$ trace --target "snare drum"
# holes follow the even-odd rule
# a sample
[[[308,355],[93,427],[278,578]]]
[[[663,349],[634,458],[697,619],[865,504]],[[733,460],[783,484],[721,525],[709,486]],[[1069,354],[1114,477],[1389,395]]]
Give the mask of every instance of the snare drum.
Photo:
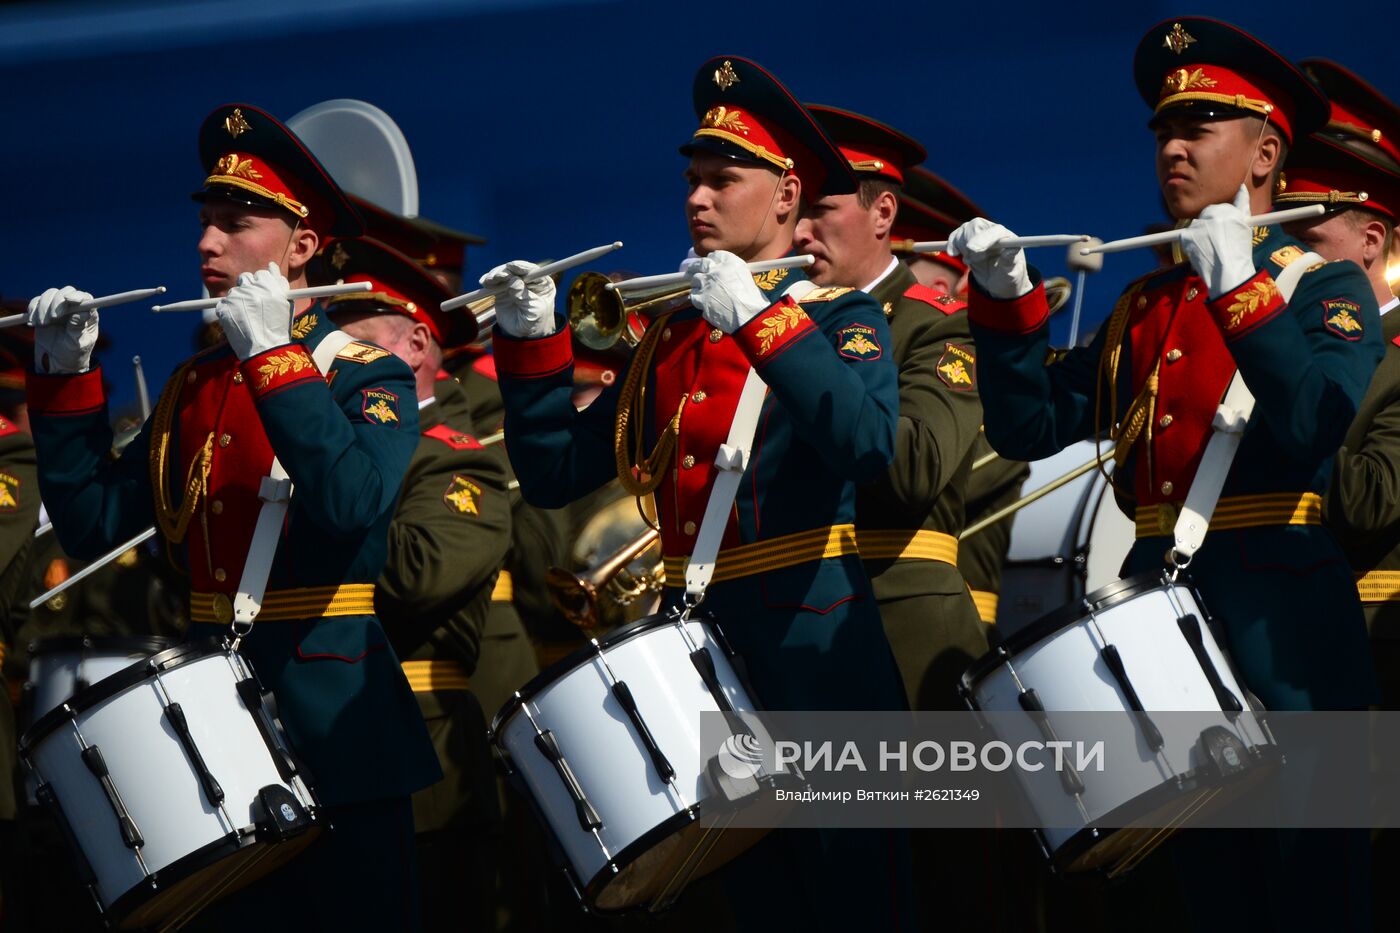
[[[27,726],[80,691],[97,682],[128,667],[135,662],[171,647],[176,643],[173,639],[158,637],[89,637],[65,636],[38,640],[30,644],[27,680],[23,689],[23,725]]]
[[[320,829],[316,802],[246,660],[223,644],[210,640],[164,650],[94,684],[39,718],[20,740],[20,755],[35,780],[39,802],[50,811],[69,845],[81,880],[88,886],[108,926],[124,929],[183,924],[207,905],[271,871],[305,847]]]
[[[1211,621],[1198,595],[1184,577],[1174,582],[1165,573],[1139,575],[1100,589],[1025,628],[974,664],[962,678],[961,691],[969,707],[977,711],[1025,713],[1024,718],[995,717],[987,721],[998,738],[1016,747],[1020,742],[1061,740],[1092,745],[1099,736],[1076,733],[1079,722],[1054,715],[1063,712],[1125,713],[1135,726],[1140,754],[1134,765],[1096,771],[1017,770],[1017,777],[1041,826],[1042,846],[1056,868],[1071,872],[1105,867],[1112,875],[1128,870],[1171,834],[1152,827],[1179,826],[1197,807],[1244,786],[1245,779],[1265,775],[1281,760],[1256,700],[1243,688],[1213,634]],[[1152,712],[1201,712],[1206,729],[1189,734],[1153,722]],[[1135,821],[1148,828],[1111,829]]]
[[[754,712],[754,706],[732,663],[733,655],[716,624],[668,613],[648,617],[618,629],[558,662],[522,687],[494,718],[491,739],[513,783],[520,788],[553,838],[563,869],[587,908],[610,913],[641,907],[656,910],[672,902],[688,881],[713,871],[755,843],[767,830],[728,830],[700,825],[699,819],[743,805],[718,790],[712,777],[717,749],[701,749],[701,712]],[[788,777],[770,773],[759,761],[747,759],[751,767],[753,793]],[[772,747],[764,734],[755,738],[744,724],[735,730],[738,748]]]

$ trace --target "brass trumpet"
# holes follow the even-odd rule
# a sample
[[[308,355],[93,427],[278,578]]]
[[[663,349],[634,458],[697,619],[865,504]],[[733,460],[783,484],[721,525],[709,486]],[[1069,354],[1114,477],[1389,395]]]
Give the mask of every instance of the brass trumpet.
[[[586,272],[579,275],[569,289],[566,300],[569,324],[579,342],[590,349],[605,350],[615,346],[620,339],[633,347],[641,340],[641,333],[629,320],[631,313],[646,312],[654,316],[683,306],[689,301],[690,284],[646,290],[625,292],[607,288],[612,281],[607,275],[594,272]]]
[[[649,527],[643,533],[600,561],[585,573],[575,574],[559,567],[549,567],[545,581],[555,605],[568,620],[588,632],[606,626],[607,616],[616,614],[616,610],[600,605],[604,592],[610,602],[623,609],[648,592],[657,593],[664,581],[659,556],[652,570],[636,574],[626,571],[629,566],[657,543],[660,533]]]

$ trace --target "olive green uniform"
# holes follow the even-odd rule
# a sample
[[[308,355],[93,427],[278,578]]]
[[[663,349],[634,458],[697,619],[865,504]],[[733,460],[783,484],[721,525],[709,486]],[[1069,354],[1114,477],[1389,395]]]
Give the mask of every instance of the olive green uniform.
[[[968,585],[980,617],[987,624],[995,624],[1000,582],[1011,539],[1013,518],[1009,517],[959,541],[958,568]],[[973,464],[988,456],[992,458],[983,466],[972,471],[965,486],[965,523],[968,527],[1019,500],[1022,486],[1030,471],[1029,463],[1004,459],[995,454],[984,435],[980,434],[973,448]]]
[[[982,411],[977,392],[975,355],[963,303],[919,285],[907,267],[899,263],[870,293],[886,310],[899,377],[900,408],[894,460],[882,481],[859,489],[857,496],[857,540],[878,601],[886,633],[900,669],[912,708],[948,710],[960,708],[956,687],[960,674],[988,648],[985,628],[957,566],[956,537],[964,523],[964,488],[970,472],[972,450],[980,434]]]
[[[494,878],[501,820],[482,709],[467,680],[476,667],[493,586],[510,539],[510,517],[505,474],[496,455],[476,442],[467,417],[435,401],[420,410],[421,437],[406,473],[388,539],[388,559],[376,587],[375,608],[399,657],[425,720],[444,775],[443,780],[412,795],[422,886],[424,927],[429,930],[487,929],[494,920]],[[452,383],[439,391],[460,397],[461,389]]]

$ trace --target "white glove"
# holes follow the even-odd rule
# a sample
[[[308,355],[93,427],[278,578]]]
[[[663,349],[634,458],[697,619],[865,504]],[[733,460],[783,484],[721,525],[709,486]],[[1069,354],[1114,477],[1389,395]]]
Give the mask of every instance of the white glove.
[[[1243,183],[1231,204],[1208,205],[1183,233],[1181,240],[1182,250],[1197,274],[1207,286],[1208,296],[1213,299],[1241,285],[1257,273],[1253,258],[1253,232],[1249,220],[1251,215],[1249,193]]]
[[[98,334],[99,319],[97,310],[80,311],[76,306],[94,296],[70,286],[59,289],[51,288],[29,302],[26,323],[34,328],[36,371],[47,373],[80,373],[88,370]]]
[[[682,270],[694,274],[690,296],[692,305],[701,311],[705,321],[727,334],[733,334],[771,304],[755,283],[746,263],[733,253],[718,249],[696,263],[690,262],[683,264]]]
[[[231,347],[240,360],[246,360],[270,349],[290,343],[293,303],[288,296],[289,284],[274,262],[268,268],[254,273],[243,273],[238,278],[236,286],[220,299],[215,309],[221,326]]]
[[[973,277],[982,288],[993,297],[1002,300],[1019,298],[1029,293],[1032,288],[1025,261],[1024,250],[1019,248],[1009,249],[999,247],[997,242],[1015,236],[1007,227],[979,217],[961,225],[950,234],[946,250],[949,255],[962,258],[969,267]]]
[[[484,287],[501,289],[494,306],[497,323],[508,335],[519,338],[536,338],[552,335],[556,329],[555,309],[556,287],[552,277],[546,276],[527,281],[524,277],[540,267],[534,263],[517,260],[495,267],[480,278],[479,282]]]

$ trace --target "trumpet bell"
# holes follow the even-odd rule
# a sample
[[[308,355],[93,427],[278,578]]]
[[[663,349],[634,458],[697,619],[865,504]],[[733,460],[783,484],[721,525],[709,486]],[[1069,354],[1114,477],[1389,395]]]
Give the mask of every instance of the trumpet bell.
[[[594,350],[606,350],[615,345],[624,335],[627,311],[620,293],[606,288],[611,280],[601,273],[586,272],[578,276],[570,288],[566,300],[569,323],[576,339],[584,346]]]

